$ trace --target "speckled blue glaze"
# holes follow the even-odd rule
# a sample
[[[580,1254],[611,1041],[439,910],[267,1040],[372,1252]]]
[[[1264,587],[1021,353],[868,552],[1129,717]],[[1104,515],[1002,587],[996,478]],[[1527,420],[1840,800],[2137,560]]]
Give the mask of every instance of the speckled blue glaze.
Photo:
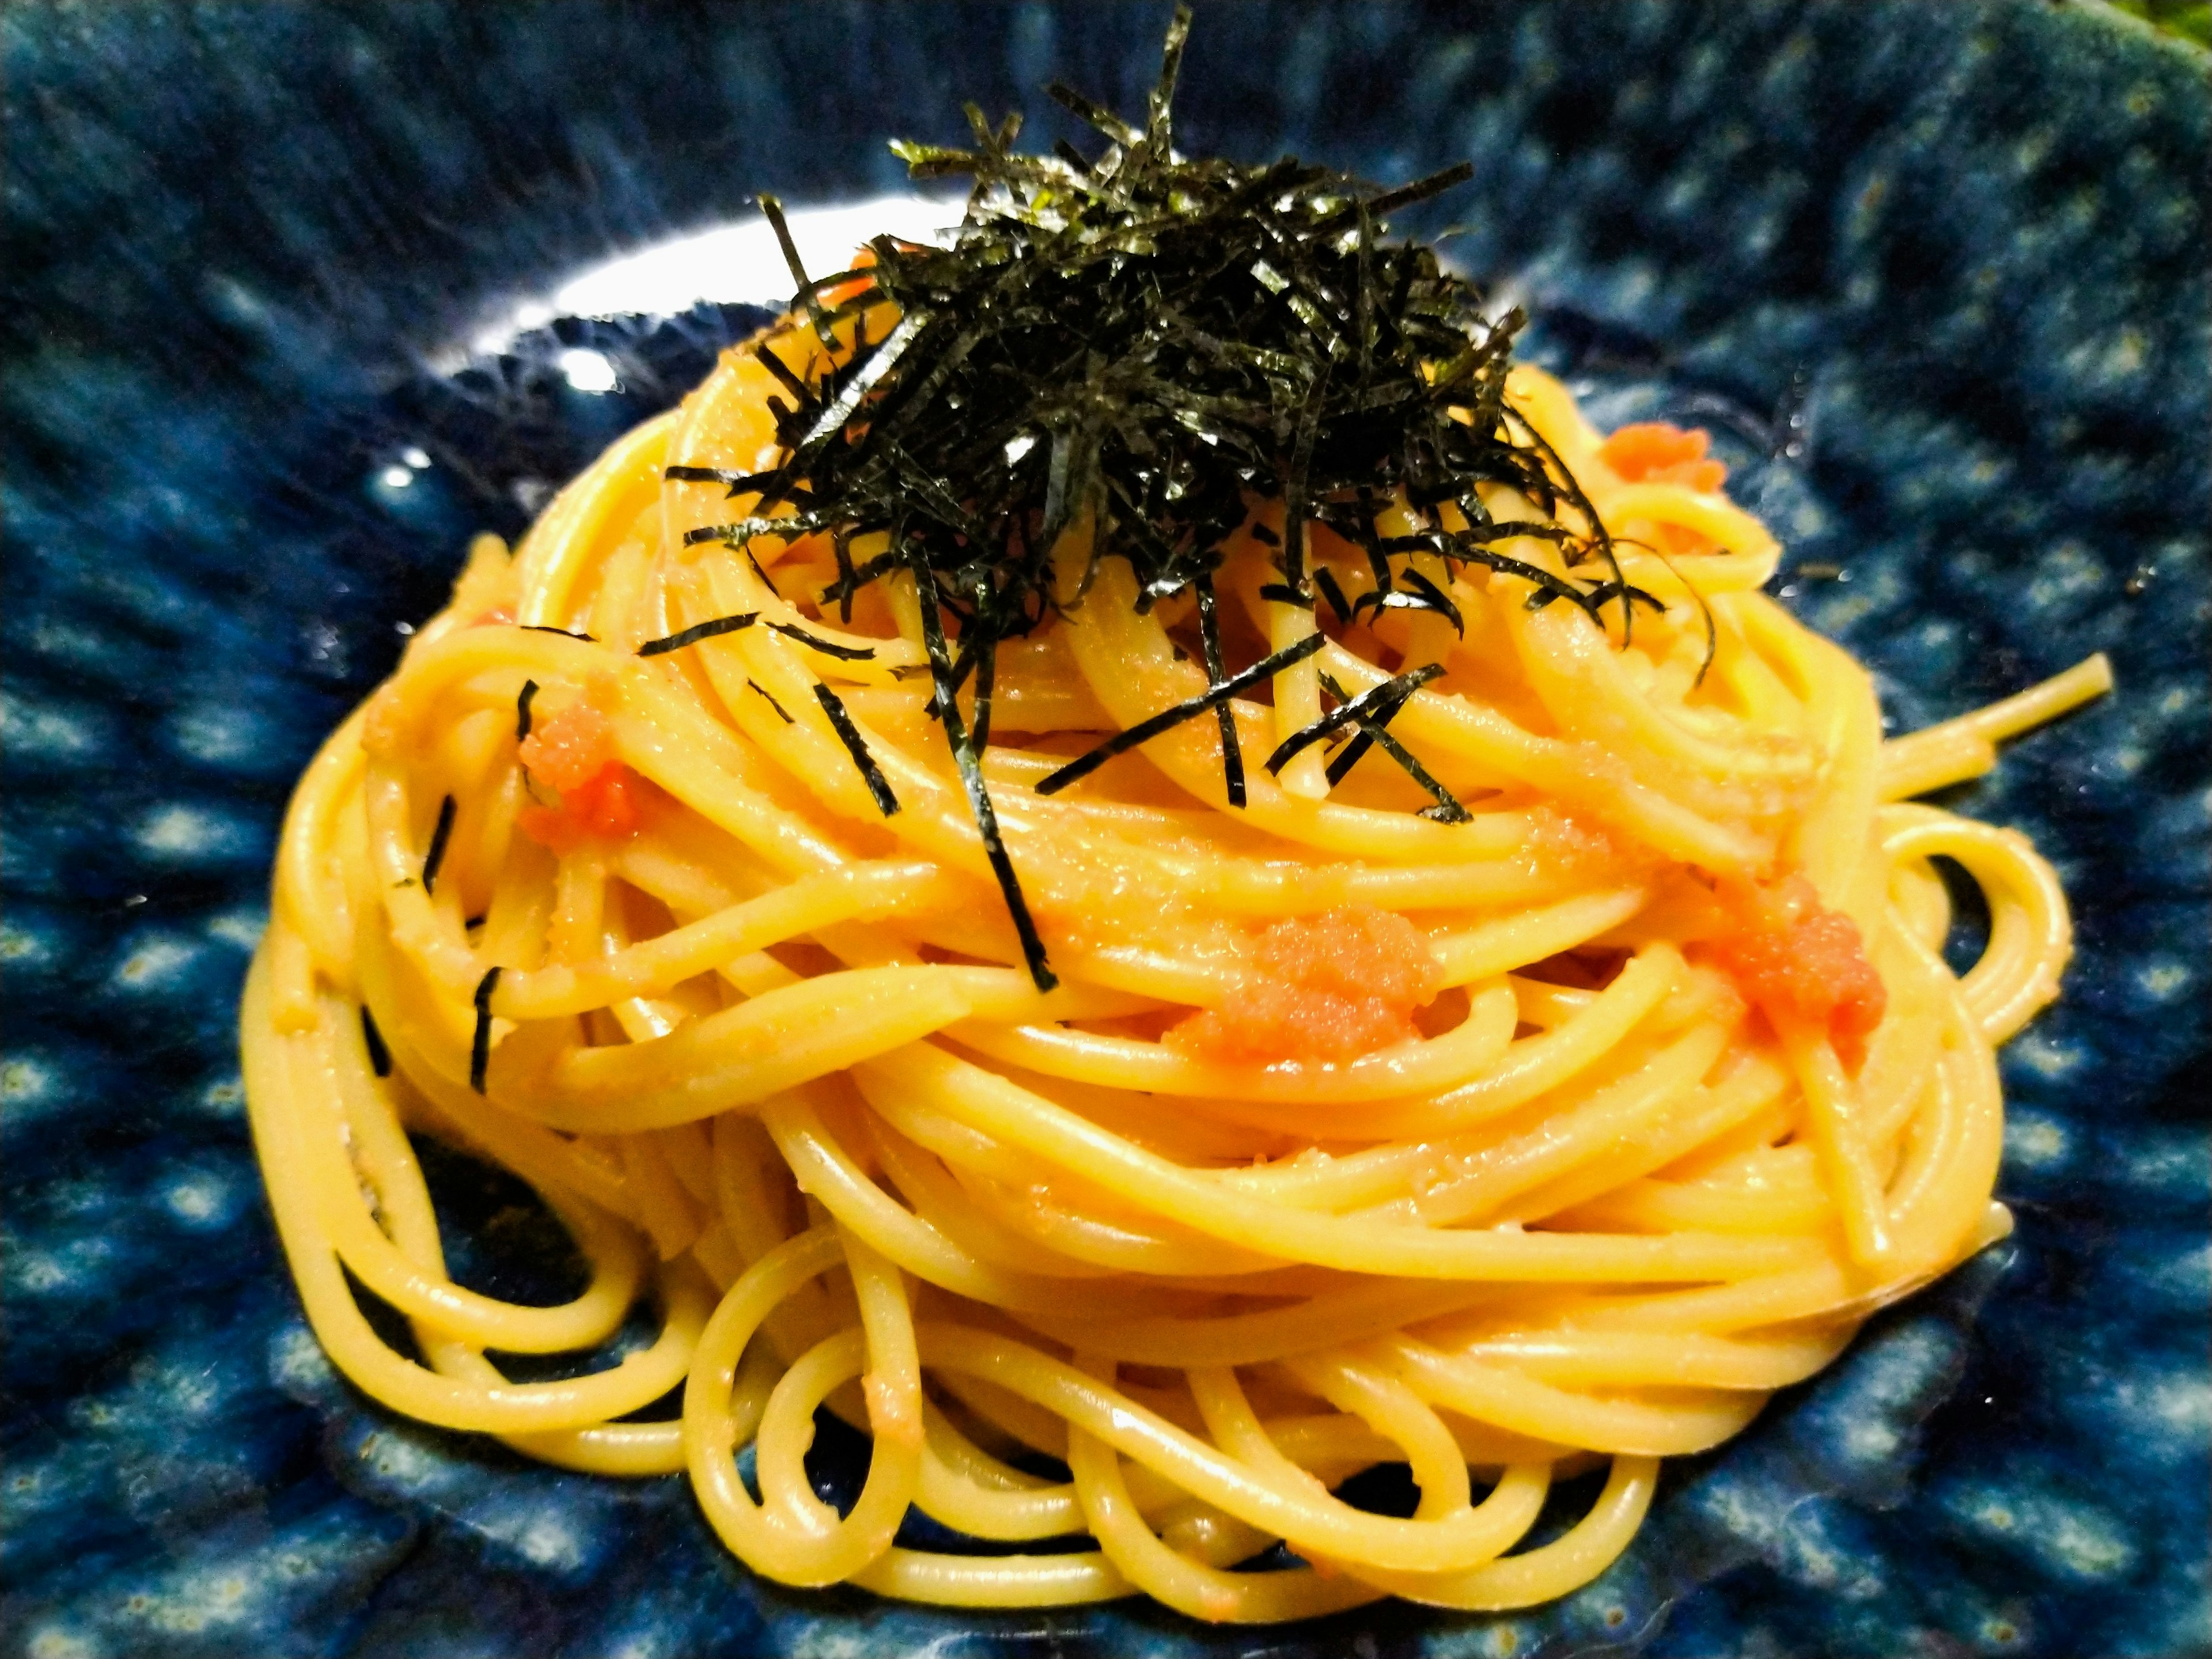
[[[1033,134],[1060,131],[1036,88],[1055,74],[1130,107],[1151,76],[1164,7],[12,6],[0,12],[8,167],[4,379],[5,1043],[0,1057],[0,1649],[23,1656],[501,1655],[1495,1655],[2154,1656],[2212,1652],[2207,992],[2212,397],[2206,260],[2212,132],[2206,60],[2100,11],[2023,3],[1619,4],[1204,7],[1180,100],[1188,144],[1254,159],[1289,148],[1392,181],[1470,155],[1479,179],[1448,204],[1458,257],[1528,299],[1535,351],[1571,374],[1602,422],[1655,413],[1714,425],[1741,491],[1789,544],[1781,593],[1874,665],[1900,726],[1944,716],[2104,647],[2118,665],[2119,697],[2021,745],[1963,805],[2035,835],[2077,896],[2081,950],[2065,1000],[2008,1052],[2007,1195],[2021,1230],[1928,1297],[1876,1320],[1843,1364],[1779,1400],[1739,1443],[1671,1470],[1650,1526],[1614,1571],[1562,1605],[1495,1619],[1386,1607],[1284,1632],[1212,1632],[1144,1605],[992,1618],[761,1584],[714,1545],[682,1482],[580,1479],[393,1419],[337,1379],[306,1331],[271,1234],[241,1114],[232,1012],[287,785],[320,736],[393,662],[403,623],[434,606],[470,531],[505,530],[624,422],[670,400],[750,315],[708,308],[665,324],[567,325],[453,380],[422,368],[486,311],[611,252],[734,216],[765,186],[802,202],[896,187],[885,136],[958,137],[958,100],[1030,109]],[[477,1284],[552,1295],[568,1267],[509,1182],[448,1158],[436,1176]],[[576,392],[550,364],[580,342],[615,358],[619,392]],[[851,1444],[823,1455],[825,1488],[850,1485]]]

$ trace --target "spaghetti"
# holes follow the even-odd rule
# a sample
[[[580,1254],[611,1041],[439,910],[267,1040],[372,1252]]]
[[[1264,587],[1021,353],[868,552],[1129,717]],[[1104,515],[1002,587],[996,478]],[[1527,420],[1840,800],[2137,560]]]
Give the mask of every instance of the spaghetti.
[[[574,1468],[631,1476],[684,1470],[727,1547],[774,1579],[974,1607],[1074,1603],[1142,1592],[1205,1620],[1285,1620],[1393,1595],[1466,1609],[1542,1602],[1599,1574],[1637,1531],[1663,1458],[1715,1446],[1839,1352],[1861,1320],[2004,1234],[1995,1048],[2056,994],[2070,929],[2055,875],[2024,838],[1906,799],[1990,769],[1997,743],[2108,688],[2101,657],[1984,712],[1887,742],[1868,674],[1762,594],[1779,553],[1692,434],[1654,426],[1596,434],[1556,380],[1516,367],[1498,410],[1561,484],[1553,499],[1491,478],[1474,491],[1503,536],[1480,563],[1416,547],[1397,562],[1257,497],[1206,582],[1146,599],[1093,513],[1058,531],[1049,608],[956,682],[927,568],[849,580],[870,557],[761,482],[791,457],[780,389],[857,358],[866,307],[736,347],[681,407],[632,431],[558,495],[514,551],[479,538],[447,607],[311,764],[292,803],[240,1021],[252,1121],[276,1219],[313,1329],[344,1374],[391,1409]],[[454,1281],[410,1135],[450,1140],[526,1180],[569,1230],[591,1278],[565,1305],[508,1304]],[[804,1461],[823,1408],[873,1436],[866,1485],[842,1515],[815,1497]],[[656,1339],[570,1381],[513,1382],[491,1356],[599,1352],[642,1301],[658,1311]],[[1952,908],[1936,860],[1964,866],[1989,900],[1989,945],[1963,976],[1943,961]],[[1405,1462],[1420,1496],[1410,1517],[1366,1513],[1332,1490],[1378,1462]],[[1519,1550],[1558,1478],[1605,1465],[1603,1491],[1564,1534]],[[913,1508],[1003,1553],[943,1554],[896,1541]],[[1612,592],[1577,604],[1576,549],[1607,538]],[[414,1354],[379,1337],[356,1286],[405,1317]],[[780,514],[787,531],[723,534],[731,520]],[[1295,1565],[1231,1571],[1280,1543]]]

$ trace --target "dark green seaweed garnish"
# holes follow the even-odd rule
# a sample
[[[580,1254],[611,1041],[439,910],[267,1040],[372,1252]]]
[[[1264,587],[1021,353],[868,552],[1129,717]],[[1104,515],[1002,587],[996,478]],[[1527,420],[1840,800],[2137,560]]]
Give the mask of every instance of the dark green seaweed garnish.
[[[1225,673],[1209,586],[1230,538],[1242,527],[1274,551],[1269,599],[1310,608],[1316,587],[1343,622],[1365,609],[1421,608],[1465,625],[1445,586],[1407,562],[1419,554],[1530,580],[1534,605],[1566,600],[1595,617],[1618,601],[1625,635],[1638,594],[1624,584],[1612,544],[1564,463],[1504,401],[1519,311],[1489,316],[1476,287],[1442,267],[1432,247],[1387,237],[1384,219],[1474,176],[1467,163],[1390,190],[1292,157],[1255,167],[1175,154],[1170,109],[1190,12],[1177,8],[1143,121],[1132,124],[1057,83],[1050,94],[1102,135],[1100,153],[1017,154],[1018,116],[994,126],[970,105],[971,149],[895,143],[915,179],[963,175],[973,181],[964,217],[948,248],[874,238],[870,266],[821,278],[805,274],[774,199],[762,199],[798,286],[790,310],[817,331],[803,365],[786,360],[796,319],[756,343],[755,354],[781,389],[769,399],[780,452],[772,470],[671,467],[669,477],[724,483],[743,516],[687,532],[690,544],[828,534],[839,572],[819,601],[849,620],[854,592],[897,570],[915,574],[930,648],[933,701],[1037,984],[1050,979],[981,780],[994,647],[1083,601],[1103,556],[1128,562],[1141,609],[1189,590],[1197,599],[1210,691],[1139,725],[1045,780],[1048,793],[1183,719],[1216,711],[1229,799],[1242,802],[1244,779],[1226,691],[1278,672]],[[1375,580],[1356,606],[1310,556],[1316,524],[1363,550]],[[1555,514],[1563,501],[1583,511],[1589,532],[1494,521],[1479,491],[1509,487]],[[1532,532],[1559,543],[1571,574],[1595,562],[1607,580],[1559,576],[1490,549]],[[971,672],[980,695],[971,731],[955,701]],[[1065,544],[1085,546],[1084,569],[1056,570]],[[1266,502],[1282,504],[1282,532],[1253,520]],[[880,537],[884,550],[855,562],[853,543]]]
[[[1377,714],[1361,712],[1354,716],[1358,733],[1331,764],[1328,776],[1332,785],[1339,781],[1359,756],[1356,750],[1368,742],[1380,747],[1419,787],[1431,795],[1433,805],[1420,810],[1419,816],[1448,824],[1467,823],[1472,816],[1448,787],[1438,781],[1387,727],[1387,720],[1401,707],[1406,698],[1402,696],[1389,705],[1387,712]],[[1360,700],[1350,697],[1333,678],[1324,672],[1321,677],[1322,686],[1349,709]]]
[[[471,1055],[470,1087],[476,1092],[484,1096],[490,1046],[491,1022],[490,1001],[502,970],[496,966],[489,969],[480,980],[473,995],[475,1018]]]
[[[748,688],[763,698],[787,725],[795,723],[793,717],[773,696],[754,680],[749,678],[746,682]]]
[[[1464,622],[1457,605],[1428,575],[1410,565],[1397,575],[1407,586],[1382,595],[1378,603],[1383,608],[1403,606],[1426,609],[1441,615],[1450,622],[1455,632],[1464,637]]]
[[[1108,760],[1136,747],[1187,720],[1226,703],[1237,694],[1318,653],[1328,642],[1326,636],[1316,632],[1210,686],[1209,690],[1152,716],[1121,732],[1040,781],[1036,787],[1038,793],[1050,795],[1093,772]]]
[[[1332,789],[1341,783],[1376,741],[1377,735],[1403,708],[1407,697],[1400,696],[1353,715],[1354,734],[1328,759],[1325,770],[1325,778]],[[1334,686],[1334,679],[1322,675],[1324,690]]]
[[[1225,698],[1214,706],[1222,744],[1226,799],[1230,807],[1243,808],[1247,803],[1247,789],[1241,750],[1232,709]],[[1210,688],[1220,686],[1225,677],[1218,634],[1214,586],[1209,576],[1194,582],[1203,658]]]
[[[951,659],[942,622],[944,602],[926,555],[917,544],[908,552],[915,580],[924,640],[932,669],[932,711],[945,730],[989,862],[1006,902],[1034,984],[1041,991],[1049,991],[1058,984],[1012,864],[981,772],[979,749],[958,708],[957,692],[960,678]],[[979,672],[978,716],[988,721],[990,669]],[[996,641],[983,642],[968,659],[988,664],[994,657]]]
[[[389,1049],[368,1006],[364,1003],[360,1009],[361,1025],[364,1045],[374,1074],[379,1078],[389,1077],[392,1068],[392,1059]]]
[[[773,595],[781,600],[783,597],[781,590],[776,585],[749,544],[744,550],[748,562],[757,576]]]
[[[741,630],[754,625],[759,619],[758,612],[744,612],[711,619],[690,626],[674,634],[646,642],[637,648],[636,654],[641,657],[659,655],[690,646],[706,639]]]
[[[1350,622],[1355,614],[1335,575],[1325,566],[1316,568],[1312,574],[1316,586],[1333,610],[1340,623]]]
[[[1692,688],[1701,687],[1717,656],[1717,628],[1714,613],[1700,591],[1682,574],[1667,553],[1640,538],[1614,538],[1616,545],[1635,545],[1658,558],[1682,584],[1700,613],[1705,637],[1705,647]],[[1631,605],[1639,601],[1660,608],[1652,595],[1622,585]],[[1798,567],[1801,574],[1812,568],[1808,566]]]
[[[585,631],[566,629],[549,624],[520,624],[524,631],[538,631],[559,635],[585,642],[597,643],[595,636]]]
[[[444,858],[457,813],[457,802],[453,796],[447,794],[443,798],[425,857],[421,880],[425,895],[434,893],[435,881]]]
[[[799,641],[823,654],[838,659],[854,661],[872,659],[875,654],[872,647],[848,647],[823,640],[798,625],[772,621],[764,624],[772,630]]]
[[[1334,689],[1334,681],[1324,678],[1324,685],[1339,699],[1340,706],[1285,738],[1263,764],[1269,774],[1274,774],[1304,749],[1328,738],[1347,726],[1355,725],[1364,717],[1385,722],[1415,690],[1443,674],[1442,665],[1431,663],[1382,682],[1353,698]]]
[[[901,805],[842,701],[826,684],[816,682],[812,689],[836,732],[851,756],[880,812],[886,817],[896,814]]]
[[[663,477],[667,480],[680,482],[714,482],[724,483],[731,495],[761,488],[763,483],[775,477],[775,473],[741,473],[726,469],[685,465],[670,465],[664,468]]]
[[[532,705],[540,688],[535,680],[526,678],[518,696],[516,735],[518,743],[527,739],[532,731]]]

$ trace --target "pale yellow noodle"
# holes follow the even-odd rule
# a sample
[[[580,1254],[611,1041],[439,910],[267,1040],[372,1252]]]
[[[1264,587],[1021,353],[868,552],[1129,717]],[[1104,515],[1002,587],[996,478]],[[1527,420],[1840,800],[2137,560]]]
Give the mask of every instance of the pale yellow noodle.
[[[1901,799],[1989,769],[1997,744],[2111,687],[2102,657],[1984,711],[1887,743],[1866,672],[1760,593],[1780,550],[1724,495],[1616,477],[1564,386],[1522,368],[1509,396],[1576,472],[1661,613],[1639,613],[1632,642],[1565,604],[1530,611],[1523,580],[1424,564],[1468,621],[1381,613],[1231,712],[1249,758],[1319,714],[1322,672],[1356,693],[1431,655],[1446,672],[1405,702],[1392,731],[1468,798],[1471,823],[1440,824],[1372,757],[1332,789],[1318,745],[1228,807],[1214,722],[1186,721],[1060,796],[1034,787],[1071,754],[1203,687],[1173,605],[1139,612],[1126,565],[1107,557],[1083,603],[1000,653],[988,777],[1009,850],[1062,984],[1033,986],[927,695],[913,582],[885,581],[849,623],[820,611],[794,571],[827,569],[818,546],[762,538],[746,556],[684,534],[752,505],[662,474],[671,463],[751,470],[773,443],[768,371],[739,349],[682,407],[636,429],[560,494],[514,555],[486,538],[391,680],[337,731],[299,782],[277,859],[271,922],[240,1008],[248,1103],[276,1220],[317,1337],[353,1382],[396,1411],[603,1474],[688,1473],[710,1526],[752,1568],[778,1580],[977,1607],[1070,1604],[1143,1592],[1200,1620],[1281,1621],[1394,1595],[1475,1610],[1532,1605],[1588,1583],[1629,1545],[1663,1459],[1716,1446],[1844,1348],[1858,1322],[2008,1230],[1991,1197],[2002,1127],[1992,1050],[2057,994],[2071,937],[2057,879],[2025,837]],[[1238,1006],[1263,927],[1353,905],[1397,911],[1426,936],[1443,994],[1421,1036],[1346,1062],[1224,1063],[1161,1035],[1197,1010]],[[1705,953],[1712,882],[1794,871],[1856,927],[1888,1000],[1855,1072],[1822,1028],[1754,1014]],[[518,1306],[454,1282],[410,1135],[447,1139],[528,1182],[577,1243],[589,1280],[565,1305]],[[541,847],[515,729],[526,679],[539,723],[590,702],[647,803],[634,834]],[[1309,612],[1264,598],[1266,548],[1240,532],[1219,578],[1254,639],[1280,647],[1316,626]],[[843,1515],[814,1497],[803,1463],[821,1410],[871,1433],[867,1479]],[[656,1339],[564,1382],[514,1382],[489,1355],[601,1349],[647,1297]],[[1942,960],[1952,912],[1935,859],[1960,866],[1989,898],[1990,942],[1963,977]],[[1601,1457],[1612,1473],[1593,1508],[1552,1542],[1521,1548],[1555,1480]],[[1330,1488],[1386,1461],[1407,1463],[1421,1498],[1408,1519],[1362,1513]],[[640,643],[740,611],[795,626],[858,659],[757,626],[645,659]],[[1012,1553],[947,1556],[894,1544],[910,1505]],[[900,803],[884,817],[815,690],[833,686]],[[360,1306],[363,1290],[410,1321],[420,1360],[388,1348]],[[1563,574],[1561,548],[1529,538],[1499,550]],[[1306,1564],[1282,1572],[1229,1571],[1279,1542]],[[1015,1468],[1021,1448],[1065,1458],[1064,1480]],[[453,821],[434,882],[425,857],[445,799]],[[680,1385],[678,1417],[622,1421]],[[1096,1547],[1070,1554],[1022,1547],[1079,1532]],[[773,343],[795,365],[812,346],[795,326]],[[1668,562],[1638,544],[1703,538]],[[1540,510],[1493,489],[1501,519]]]

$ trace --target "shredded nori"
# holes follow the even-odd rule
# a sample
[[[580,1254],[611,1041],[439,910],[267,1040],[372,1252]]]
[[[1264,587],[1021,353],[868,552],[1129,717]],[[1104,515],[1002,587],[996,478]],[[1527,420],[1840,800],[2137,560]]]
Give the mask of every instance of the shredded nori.
[[[1692,689],[1701,686],[1717,657],[1717,630],[1716,618],[1708,601],[1696,586],[1685,578],[1666,552],[1641,539],[1616,537],[1616,544],[1638,546],[1660,560],[1682,585],[1700,612],[1705,636],[1705,647],[1698,670],[1692,682]],[[1643,602],[1661,609],[1656,598],[1640,590],[1629,589],[1622,585],[1630,604]],[[1798,567],[1799,574],[1813,574],[1819,567],[1808,564]]]
[[[540,688],[535,679],[526,679],[518,696],[516,736],[518,743],[527,739],[532,731],[532,707],[534,698]]]
[[[1337,578],[1325,565],[1313,569],[1312,575],[1316,585],[1334,611],[1340,624],[1352,620],[1354,612]]]
[[[1352,736],[1330,757],[1325,769],[1326,780],[1332,789],[1341,783],[1376,741],[1375,732],[1364,720],[1378,730],[1386,726],[1404,707],[1406,697],[1395,697],[1370,711],[1354,716],[1356,728]],[[1335,684],[1332,678],[1323,676],[1324,690]]]
[[[812,689],[836,733],[850,754],[880,812],[886,817],[899,812],[901,805],[842,701],[826,684],[817,681]]]
[[[1398,575],[1408,586],[1383,596],[1380,603],[1385,606],[1402,605],[1428,609],[1447,618],[1459,635],[1464,637],[1464,621],[1455,603],[1428,576],[1415,567],[1409,566]]]
[[[520,624],[524,631],[538,631],[559,635],[585,642],[597,642],[594,635],[581,630],[570,629],[547,624]]]
[[[636,654],[641,657],[659,655],[685,647],[706,639],[738,631],[753,626],[759,619],[758,612],[744,612],[708,620],[693,625],[672,635],[645,642],[637,648]]]
[[[1324,685],[1339,699],[1340,706],[1285,738],[1263,764],[1273,775],[1304,749],[1330,738],[1345,726],[1365,718],[1387,719],[1402,702],[1413,691],[1444,672],[1441,665],[1431,663],[1376,684],[1355,698],[1337,690],[1334,679],[1324,679]]]
[[[687,465],[672,465],[665,467],[663,476],[670,481],[686,482],[714,482],[726,484],[733,495],[742,489],[758,487],[758,481],[773,474],[748,475],[725,469]]]
[[[748,562],[757,576],[773,595],[780,599],[783,598],[781,592],[750,548],[747,546],[744,550]]]
[[[1222,745],[1226,800],[1230,807],[1243,808],[1247,801],[1246,782],[1234,714],[1226,698],[1214,705]],[[1194,582],[1203,658],[1210,688],[1218,686],[1225,679],[1216,611],[1216,598],[1212,580],[1208,576]]]
[[[453,796],[447,794],[443,798],[423,865],[421,878],[425,895],[433,894],[436,878],[444,858],[457,813],[457,802]]]
[[[1316,632],[1212,685],[1208,690],[1164,710],[1115,735],[1038,782],[1036,793],[1050,795],[1087,775],[1109,759],[1139,745],[1188,720],[1228,702],[1235,695],[1317,653],[1328,642],[1326,636]]]
[[[368,1006],[364,1002],[360,1010],[361,1025],[365,1048],[374,1075],[380,1078],[389,1077],[392,1068],[392,1059],[389,1049]]]
[[[925,644],[932,668],[933,710],[945,730],[989,862],[999,884],[1034,983],[1040,991],[1051,991],[1058,983],[1012,864],[982,775],[979,750],[960,714],[957,699],[959,678],[949,653],[941,617],[943,604],[933,571],[918,545],[909,551],[909,567],[915,576]],[[988,720],[988,702],[979,691],[990,680],[988,668],[979,678],[978,712]],[[988,661],[996,648],[994,641],[981,646],[981,660]]]
[[[797,283],[789,322],[752,348],[774,380],[777,465],[755,472],[679,465],[668,477],[722,483],[742,516],[687,532],[687,544],[827,534],[839,573],[818,599],[849,620],[854,592],[897,570],[915,575],[930,649],[933,700],[1037,984],[1051,981],[981,778],[995,647],[1084,600],[1101,557],[1127,561],[1141,609],[1188,591],[1197,596],[1210,691],[1135,727],[1045,780],[1048,794],[1181,720],[1216,710],[1229,799],[1243,799],[1243,763],[1226,697],[1285,665],[1224,675],[1208,585],[1240,527],[1275,551],[1269,599],[1310,608],[1316,589],[1344,622],[1364,609],[1427,609],[1465,628],[1447,586],[1408,562],[1430,555],[1449,573],[1475,565],[1532,582],[1532,606],[1566,600],[1595,617],[1618,601],[1626,633],[1640,594],[1625,584],[1613,544],[1563,461],[1504,400],[1519,310],[1490,317],[1474,285],[1443,268],[1431,246],[1388,238],[1385,219],[1473,177],[1467,163],[1390,190],[1289,156],[1262,167],[1179,156],[1172,147],[1171,103],[1191,13],[1177,7],[1144,119],[1128,123],[1063,85],[1048,90],[1102,136],[1099,153],[1018,154],[1018,115],[994,125],[971,104],[972,149],[895,143],[915,179],[960,175],[973,182],[963,220],[946,248],[875,237],[867,267],[809,278],[772,198],[761,201]],[[1356,606],[1309,554],[1315,524],[1361,549],[1375,581]],[[1579,507],[1588,532],[1494,520],[1480,492],[1492,484],[1516,490],[1547,514]],[[1561,545],[1565,577],[1491,550],[1531,533]],[[1088,528],[1085,569],[1055,570],[1066,532]],[[955,701],[971,672],[980,695],[971,731]],[[816,331],[798,365],[784,356],[802,319]],[[1282,533],[1252,520],[1267,501],[1282,504]],[[878,537],[884,550],[855,562],[854,543]]]
[[[1398,738],[1386,729],[1387,718],[1396,713],[1405,699],[1401,696],[1390,705],[1388,714],[1380,715],[1363,712],[1354,716],[1359,736],[1352,743],[1370,742],[1380,748],[1403,769],[1413,781],[1431,796],[1433,805],[1420,810],[1419,816],[1448,824],[1468,822],[1472,816],[1448,787],[1437,780]],[[1345,707],[1350,708],[1359,700],[1348,698],[1342,687],[1325,673],[1321,681],[1331,695],[1345,700]],[[1349,744],[1346,753],[1336,757],[1344,763],[1343,771],[1330,768],[1330,782],[1338,782],[1357,757]]]
[[[799,641],[823,654],[837,659],[855,661],[873,659],[873,647],[859,647],[844,646],[822,639],[798,625],[771,621],[764,624],[772,630]]]
[[[486,1080],[490,1048],[491,1022],[490,1001],[502,970],[495,965],[486,971],[477,985],[473,996],[475,1019],[471,1055],[470,1087],[481,1096],[486,1094]]]
[[[757,682],[748,678],[746,686],[765,700],[776,714],[787,725],[795,723],[793,717],[775,697]]]

